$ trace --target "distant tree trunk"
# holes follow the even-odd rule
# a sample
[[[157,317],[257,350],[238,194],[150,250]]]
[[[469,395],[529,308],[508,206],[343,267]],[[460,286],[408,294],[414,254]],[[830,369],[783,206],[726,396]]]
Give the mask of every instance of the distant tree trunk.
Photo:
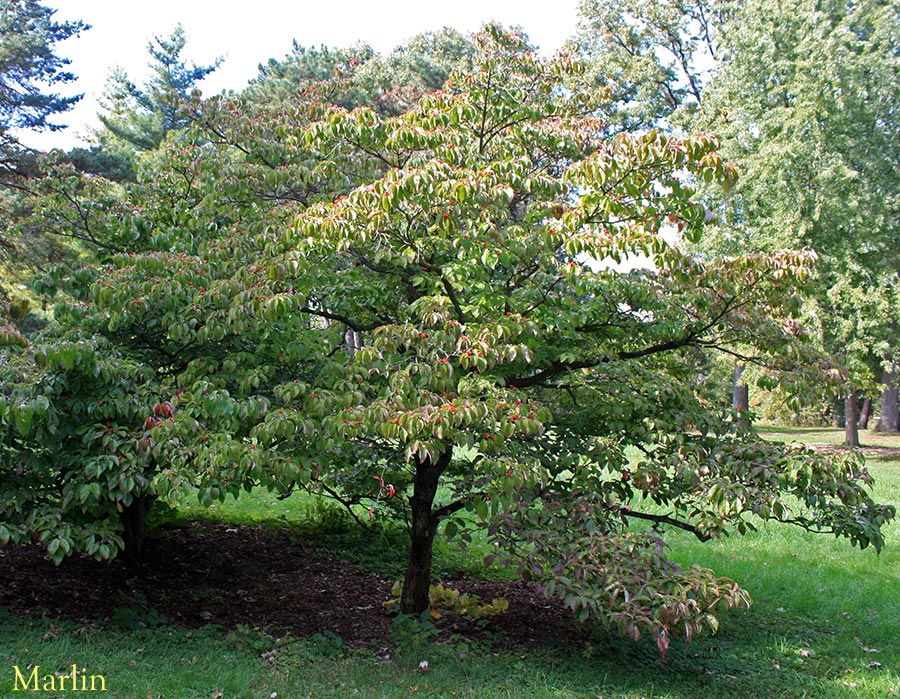
[[[845,400],[845,434],[844,445],[852,447],[859,447],[858,406],[858,394],[856,389],[854,388]]]
[[[405,614],[420,614],[429,609],[433,544],[440,519],[432,509],[441,476],[450,462],[452,451],[448,451],[433,462],[429,459],[420,461],[416,469],[413,486],[413,494],[410,499],[411,517],[411,546],[408,567],[405,575],[401,599],[401,611]]]
[[[881,411],[880,418],[877,427],[878,432],[896,432],[900,431],[900,411],[898,411],[898,389],[895,371],[885,371],[883,375],[882,382],[886,385],[882,392]]]
[[[128,563],[133,564],[140,562],[143,558],[145,540],[147,528],[147,517],[155,497],[151,495],[142,495],[134,498],[131,504],[124,506],[120,516],[120,520],[123,526],[123,540],[125,545],[122,554]]]
[[[844,401],[839,398],[835,398],[833,402],[831,418],[831,426],[834,428],[840,428],[844,427]]]
[[[870,397],[866,397],[863,401],[859,417],[858,424],[860,429],[868,429],[869,422],[871,414],[872,401]]]
[[[749,426],[749,389],[748,385],[740,380],[745,367],[743,363],[736,361],[734,363],[733,388],[733,409],[738,413],[737,422],[738,426],[744,428]]]
[[[362,337],[362,333],[349,328],[347,328],[345,332],[344,341],[345,346],[353,352],[357,351],[363,347]]]

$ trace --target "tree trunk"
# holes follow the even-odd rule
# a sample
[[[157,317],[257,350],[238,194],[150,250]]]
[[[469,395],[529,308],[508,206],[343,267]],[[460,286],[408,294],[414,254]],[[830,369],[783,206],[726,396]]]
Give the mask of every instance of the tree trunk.
[[[352,353],[359,350],[363,347],[362,337],[362,333],[349,328],[346,328],[344,336],[344,344]]]
[[[124,506],[120,516],[120,520],[123,526],[123,540],[125,545],[122,554],[126,561],[131,564],[139,563],[143,557],[148,514],[156,496],[142,495],[133,498],[131,505]]]
[[[869,422],[871,415],[872,400],[867,396],[863,401],[859,417],[858,425],[860,429],[868,429]]]
[[[745,428],[749,426],[749,389],[748,385],[740,381],[745,365],[736,360],[734,363],[733,394],[733,408],[737,414],[737,425],[741,428]]]
[[[831,426],[834,428],[841,428],[845,426],[844,417],[844,402],[839,398],[835,398],[832,402]]]
[[[439,520],[432,508],[441,476],[451,460],[452,450],[448,450],[434,462],[427,458],[419,462],[414,479],[413,494],[410,499],[411,517],[411,545],[409,562],[404,581],[401,599],[401,613],[419,615],[429,609],[433,544]]]
[[[856,389],[854,388],[845,400],[845,436],[844,445],[852,447],[860,447],[859,439],[858,416],[858,394]]]
[[[896,380],[896,375],[894,371],[884,371],[882,381],[885,385],[882,394],[881,409],[881,413],[877,428],[878,432],[896,432],[900,431],[900,411],[898,411],[898,388]]]

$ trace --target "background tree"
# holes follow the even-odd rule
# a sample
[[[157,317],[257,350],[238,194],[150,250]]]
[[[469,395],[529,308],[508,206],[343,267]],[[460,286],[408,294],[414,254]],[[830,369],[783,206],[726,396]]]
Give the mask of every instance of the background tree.
[[[607,3],[582,3],[583,24],[577,42],[593,61],[598,79],[609,84],[618,100],[617,121],[625,128],[645,128],[649,124],[711,129],[723,135],[727,157],[736,161],[743,174],[738,188],[718,211],[720,222],[701,247],[723,253],[810,246],[820,255],[819,272],[808,310],[827,350],[844,358],[852,377],[846,391],[871,390],[877,377],[889,386],[895,314],[886,303],[866,300],[868,296],[891,298],[896,287],[896,180],[889,174],[897,169],[897,136],[892,115],[897,110],[897,6],[896,2],[838,3],[659,3],[650,1],[626,7]],[[853,425],[848,425],[848,443],[856,443]],[[877,307],[882,311],[877,318],[863,317]],[[736,381],[735,396],[744,396]]]
[[[181,56],[188,40],[182,27],[177,25],[169,37],[156,36],[148,43],[151,77],[143,87],[136,86],[121,69],[114,71],[108,83],[106,97],[106,114],[101,114],[100,119],[105,128],[98,133],[98,140],[105,149],[115,152],[117,146],[133,153],[150,151],[159,147],[168,133],[183,129],[188,123],[182,109],[197,84],[219,67],[222,59],[218,58],[211,65],[201,66],[188,62]]]
[[[294,41],[291,52],[281,60],[270,58],[267,63],[259,65],[259,75],[249,83],[243,95],[251,100],[270,104],[294,99],[312,86],[319,86],[330,82],[334,84],[333,101],[351,109],[367,102],[372,96],[346,79],[355,73],[356,69],[375,58],[376,52],[369,44],[358,44],[350,48],[305,47]]]
[[[36,272],[50,277],[71,271],[92,256],[106,257],[110,252],[143,249],[147,243],[138,224],[128,215],[121,221],[116,219],[127,196],[120,184],[134,182],[137,176],[136,153],[157,147],[170,131],[184,128],[189,122],[185,110],[193,86],[219,65],[200,67],[187,63],[180,57],[186,41],[182,28],[176,27],[169,39],[156,38],[149,45],[153,77],[140,89],[120,74],[118,98],[104,128],[98,135],[99,143],[87,148],[75,148],[66,153],[56,152],[46,156],[30,155],[30,180],[20,182],[21,192],[18,196],[6,196],[3,201],[15,225],[11,235],[19,244],[19,253],[9,265],[19,285],[24,286]]]
[[[725,3],[708,1],[680,0],[669,3],[647,0],[623,2],[616,0],[582,0],[579,6],[580,26],[573,42],[588,62],[590,75],[597,85],[610,91],[612,105],[609,121],[610,129],[631,131],[655,127],[685,125],[700,104],[708,76],[715,67],[718,33]]]
[[[638,131],[657,127],[675,133],[686,133],[696,128],[694,122],[708,81],[715,71],[719,31],[728,7],[727,3],[681,1],[673,3],[663,3],[653,0],[638,2],[601,2],[585,0],[578,6],[582,19],[573,43],[585,58],[591,78],[599,86],[609,91],[611,105],[605,118],[611,130]],[[731,362],[732,387],[730,399],[742,425],[750,422],[749,388],[745,376],[746,364],[736,359]],[[715,125],[706,125],[712,131]]]
[[[53,119],[68,110],[80,99],[80,95],[65,95],[55,90],[75,80],[75,76],[65,69],[70,60],[56,55],[56,44],[77,35],[89,27],[80,22],[57,22],[52,18],[56,11],[32,0],[1,0],[0,5],[0,232],[0,254],[6,278],[0,285],[0,296],[9,296],[8,278],[16,274],[7,266],[20,255],[28,255],[28,248],[20,246],[5,232],[7,227],[23,213],[23,199],[19,192],[25,185],[25,179],[36,172],[36,154],[20,144],[16,131],[20,129],[55,130],[64,126]]]
[[[12,129],[58,129],[64,126],[52,121],[53,117],[68,110],[80,99],[80,95],[67,96],[46,90],[74,81],[76,76],[64,69],[70,61],[55,54],[55,44],[76,35],[88,27],[79,21],[57,23],[52,19],[56,11],[33,0],[3,0],[0,4],[0,133],[6,139],[13,139]]]
[[[377,54],[370,46],[363,44],[344,49],[302,47],[295,42],[291,53],[282,60],[270,59],[267,64],[260,66],[260,75],[245,89],[244,96],[250,100],[270,104],[285,100],[292,100],[313,86],[321,93],[327,84],[332,88],[322,95],[331,102],[349,109],[359,106],[366,106],[388,115],[397,115],[410,108],[421,97],[442,87],[453,68],[467,66],[475,49],[471,41],[455,30],[444,28],[436,32],[428,32],[417,35],[385,56]]]
[[[872,367],[881,364],[890,371],[897,326],[896,308],[873,299],[895,297],[897,284],[897,190],[898,142],[894,115],[898,106],[898,23],[900,8],[896,2],[869,2],[857,4],[784,3],[740,5],[719,33],[721,62],[703,104],[705,124],[716,124],[725,139],[727,155],[742,169],[741,183],[721,214],[723,223],[714,239],[720,250],[765,249],[809,246],[821,256],[810,309],[820,328],[821,340],[829,352],[845,357],[851,372],[848,393],[873,387]],[[847,442],[857,443],[849,425]]]

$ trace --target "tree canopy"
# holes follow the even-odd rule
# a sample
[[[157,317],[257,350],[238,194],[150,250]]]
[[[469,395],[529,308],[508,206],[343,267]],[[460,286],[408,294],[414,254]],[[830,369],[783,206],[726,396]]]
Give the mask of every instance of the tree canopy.
[[[611,122],[626,130],[661,125],[681,133],[700,128],[714,131],[723,138],[723,153],[743,173],[737,188],[725,196],[710,187],[705,200],[719,219],[698,249],[723,254],[809,247],[819,256],[807,306],[808,326],[815,328],[824,351],[837,357],[846,371],[845,395],[872,391],[878,378],[891,382],[896,331],[896,198],[897,143],[894,114],[897,110],[897,43],[898,7],[896,2],[824,3],[798,1],[783,3],[690,2],[664,3],[650,0],[636,4],[582,2],[582,25],[576,41],[598,81],[609,86],[617,101]],[[848,419],[848,443],[856,444],[855,422]],[[892,425],[898,421],[895,408],[885,405]]]
[[[850,374],[845,396],[859,388],[871,390],[883,369],[891,370],[897,338],[898,194],[896,172],[900,163],[895,115],[900,105],[900,48],[897,28],[900,23],[900,6],[897,2],[813,3],[799,1],[787,3],[753,3],[734,8],[730,19],[719,29],[721,62],[704,97],[700,123],[715,126],[726,142],[725,152],[742,170],[741,184],[720,209],[721,223],[711,241],[721,251],[814,247],[820,258],[808,312],[827,352],[842,358]]]
[[[36,154],[19,143],[17,130],[56,130],[64,127],[54,118],[70,109],[82,96],[76,94],[67,95],[57,90],[74,81],[76,77],[66,69],[69,60],[56,54],[58,43],[77,35],[89,27],[81,22],[56,22],[53,17],[56,11],[33,0],[3,0],[0,4],[0,262],[8,278],[7,261],[29,253],[26,247],[18,246],[5,229],[23,213],[22,191],[26,178],[38,172]],[[9,278],[0,281],[0,297],[6,299],[9,292]],[[0,310],[0,317],[7,315]]]
[[[250,100],[267,103],[295,99],[310,87],[320,92],[328,85],[327,95],[330,101],[349,109],[359,106],[366,106],[388,115],[397,115],[410,108],[420,97],[441,87],[453,69],[469,65],[474,51],[473,43],[454,29],[444,28],[439,31],[419,34],[384,56],[377,54],[369,45],[361,44],[349,48],[305,47],[295,42],[291,53],[281,60],[271,59],[259,68],[259,75],[243,93]]]
[[[3,0],[0,4],[0,134],[8,138],[10,129],[56,129],[64,127],[52,121],[54,116],[69,109],[80,99],[80,95],[67,96],[46,90],[74,81],[76,77],[65,68],[71,61],[55,54],[56,44],[76,35],[89,27],[78,21],[55,22],[53,18],[55,10],[42,5],[35,0]]]
[[[105,140],[120,141],[126,148],[139,152],[152,150],[158,147],[169,132],[185,128],[187,121],[181,110],[197,84],[218,68],[222,60],[218,58],[209,65],[202,66],[186,62],[182,55],[187,43],[187,37],[182,26],[177,24],[169,37],[155,36],[147,45],[150,58],[151,77],[143,87],[136,85],[120,68],[113,72],[108,83],[106,97],[106,113],[100,115],[100,120],[108,133],[100,132],[101,145]]]
[[[573,41],[588,62],[590,74],[598,86],[609,89],[612,99],[610,126],[617,129],[636,130],[659,126],[684,126],[701,102],[708,77],[715,67],[719,29],[728,3],[686,0],[676,2],[601,0],[582,0],[578,8],[582,19],[579,30]]]

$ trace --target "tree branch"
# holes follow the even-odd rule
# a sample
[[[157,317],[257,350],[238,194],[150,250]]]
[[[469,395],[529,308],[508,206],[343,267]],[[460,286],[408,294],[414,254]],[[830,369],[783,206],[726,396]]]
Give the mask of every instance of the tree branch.
[[[300,312],[340,322],[349,328],[357,332],[365,332],[373,330],[383,325],[382,321],[378,321],[366,324],[360,324],[353,321],[345,316],[327,311],[315,309],[306,306],[297,310]]]
[[[666,515],[659,515],[631,510],[626,511],[622,510],[623,519],[630,517],[651,521],[658,524],[664,524],[685,530],[695,535],[696,538],[702,542],[707,541],[712,538],[709,534],[699,531],[696,527],[692,525],[673,518]]]
[[[370,532],[374,532],[374,529],[370,526],[355,513],[352,508],[352,504],[357,504],[342,497],[334,490],[324,483],[318,483],[327,494],[327,495],[342,505],[356,522],[363,528]]]
[[[432,516],[434,521],[438,521],[455,513],[464,508],[470,501],[472,497],[466,497],[440,507],[433,511]]]
[[[457,315],[457,317],[460,323],[466,323],[465,315],[459,302],[456,291],[452,285],[446,277],[442,275],[441,280],[444,287]]]

